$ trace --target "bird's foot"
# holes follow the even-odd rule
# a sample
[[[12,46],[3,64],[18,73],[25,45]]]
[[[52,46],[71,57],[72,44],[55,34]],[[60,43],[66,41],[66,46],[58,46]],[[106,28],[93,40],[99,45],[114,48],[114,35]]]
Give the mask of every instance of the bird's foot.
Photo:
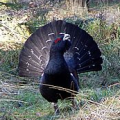
[[[59,115],[60,111],[58,107],[57,103],[53,103],[53,106],[55,111],[55,115]]]

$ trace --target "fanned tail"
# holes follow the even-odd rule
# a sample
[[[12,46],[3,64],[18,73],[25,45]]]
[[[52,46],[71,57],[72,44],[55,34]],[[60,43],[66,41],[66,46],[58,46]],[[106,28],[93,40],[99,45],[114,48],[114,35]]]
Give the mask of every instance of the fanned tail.
[[[96,43],[90,35],[83,30],[81,29],[77,26],[67,22],[60,20],[56,21],[54,21],[49,23],[42,27],[41,27],[28,38],[23,47],[20,54],[19,61],[18,70],[19,68],[19,75],[21,76],[28,77],[32,76],[32,77],[36,76],[40,76],[43,72],[48,62],[49,58],[49,54],[52,41],[60,34],[62,34],[67,33],[65,34],[70,34],[72,43],[72,45],[68,51],[64,55],[66,61],[71,71],[72,70],[77,70],[78,73],[89,71],[97,71],[102,69],[101,65],[102,63],[101,53]]]
[[[19,75],[23,77],[32,77],[36,76],[36,77],[40,76],[43,72],[47,64],[49,59],[49,55],[50,47],[52,42],[59,34],[60,33],[65,31],[65,22],[61,20],[59,21],[54,21],[49,23],[42,27],[41,27],[28,38],[23,47],[20,54],[19,59],[19,66],[18,64]]]
[[[66,32],[71,35],[72,46],[71,47],[68,52],[64,55],[66,60],[70,67],[71,71],[76,70],[77,70],[78,73],[93,71],[98,71],[102,69],[102,66],[101,65],[103,61],[101,57],[101,53],[99,48],[98,47],[98,46],[91,36],[85,31],[81,29],[77,26],[69,23],[67,23]]]

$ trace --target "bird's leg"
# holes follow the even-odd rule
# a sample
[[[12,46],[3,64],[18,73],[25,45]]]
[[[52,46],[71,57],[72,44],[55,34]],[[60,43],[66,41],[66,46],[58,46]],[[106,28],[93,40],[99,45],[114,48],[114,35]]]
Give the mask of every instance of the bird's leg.
[[[58,115],[60,113],[57,103],[53,103],[54,111],[55,109],[55,114]]]

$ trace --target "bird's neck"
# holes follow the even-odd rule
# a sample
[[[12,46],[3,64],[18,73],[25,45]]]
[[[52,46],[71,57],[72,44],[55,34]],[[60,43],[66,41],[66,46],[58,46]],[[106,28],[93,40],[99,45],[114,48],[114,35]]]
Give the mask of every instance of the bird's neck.
[[[47,66],[45,70],[45,73],[52,74],[57,74],[67,72],[69,71],[68,68],[67,64],[62,53],[58,52],[53,52],[55,53],[50,53],[50,58]]]

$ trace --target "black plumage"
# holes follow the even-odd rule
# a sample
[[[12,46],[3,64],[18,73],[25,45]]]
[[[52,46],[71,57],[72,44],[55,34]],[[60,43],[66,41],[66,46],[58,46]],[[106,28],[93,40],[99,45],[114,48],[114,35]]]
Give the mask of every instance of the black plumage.
[[[19,71],[19,75],[24,77],[28,77],[41,76],[40,83],[40,91],[43,97],[50,102],[52,102],[57,103],[58,99],[64,99],[74,97],[77,92],[79,88],[78,72],[79,73],[93,71],[98,71],[102,69],[101,65],[102,63],[101,53],[98,47],[98,46],[91,36],[85,31],[81,29],[77,26],[67,22],[60,20],[56,21],[51,22],[40,28],[28,38],[24,45],[19,57],[19,66],[18,64]]]

